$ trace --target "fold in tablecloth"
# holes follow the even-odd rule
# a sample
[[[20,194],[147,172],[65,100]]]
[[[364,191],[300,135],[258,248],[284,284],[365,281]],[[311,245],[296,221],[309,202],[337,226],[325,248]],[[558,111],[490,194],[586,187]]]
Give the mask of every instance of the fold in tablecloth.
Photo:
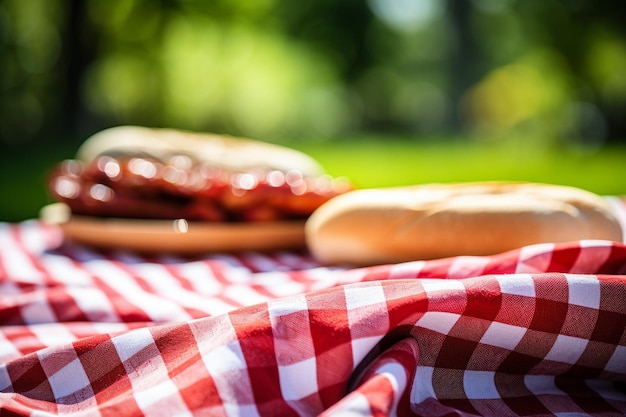
[[[217,254],[191,260],[172,257],[147,258],[124,252],[103,253],[62,242],[59,230],[34,221],[0,225],[0,415],[176,416],[180,415],[359,416],[413,415],[432,416],[541,416],[626,415],[626,244],[618,242],[588,241],[535,245],[489,257],[460,257],[353,269],[321,266],[305,253]],[[622,219],[626,219],[625,199],[610,199]]]

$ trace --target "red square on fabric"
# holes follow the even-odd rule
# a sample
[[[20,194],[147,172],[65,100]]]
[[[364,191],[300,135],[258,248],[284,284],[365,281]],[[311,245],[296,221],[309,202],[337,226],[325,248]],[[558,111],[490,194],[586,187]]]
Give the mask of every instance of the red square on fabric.
[[[245,364],[249,377],[252,394],[256,403],[260,405],[283,400],[280,388],[280,382],[274,349],[274,340],[268,311],[263,305],[251,307],[239,309],[229,314],[229,318],[235,332],[243,356],[245,360]]]
[[[437,359],[435,363],[435,367],[439,368],[462,369],[466,369],[475,350],[478,344],[476,341],[472,341],[450,336],[445,338]]]
[[[596,326],[591,335],[591,340],[612,344],[618,344],[624,341],[626,333],[626,313],[618,313],[616,312],[602,310],[598,312],[598,316]],[[626,304],[626,297],[622,302]]]
[[[534,314],[529,328],[536,331],[559,334],[567,316],[569,307],[567,302],[537,298],[536,300]]]
[[[434,366],[439,356],[439,352],[447,336],[437,332],[422,328],[414,328],[411,332],[411,334],[418,343],[419,347],[419,358],[420,366]]]
[[[536,298],[567,303],[569,302],[570,292],[570,282],[569,282],[566,274],[560,273],[541,273],[533,275],[533,279],[535,283]]]
[[[121,363],[116,366],[111,368],[109,373],[104,374],[101,378],[91,380],[91,386],[98,404],[103,405],[109,402],[118,402],[123,392],[132,393],[132,386],[130,380],[122,364]],[[133,411],[140,412],[132,396],[129,395],[127,401],[125,401],[124,409],[130,413]],[[117,416],[115,412],[111,414]]]
[[[542,415],[549,414],[549,410],[544,406],[542,402],[529,391],[524,382],[525,375],[514,375],[498,373],[495,376],[495,383],[502,398],[507,407],[514,413],[520,415]]]
[[[531,370],[535,368],[537,364],[541,362],[541,358],[521,353],[515,351],[510,353],[510,354],[507,358],[503,360],[498,368],[498,372],[509,373],[527,373]]]
[[[345,299],[341,291],[335,291],[331,293],[325,292],[323,296],[314,296],[306,298],[308,318],[314,351],[314,354],[318,356],[340,345],[349,344],[351,340],[351,333],[347,309],[345,305]]]
[[[450,407],[449,412],[451,414],[438,414],[436,415],[452,416],[459,415],[458,411],[464,412],[471,416],[476,416],[481,415],[481,411],[473,405],[474,401],[463,399],[447,399],[441,401],[442,405]],[[504,411],[501,408],[499,411],[500,412]],[[423,415],[428,415],[427,413]]]
[[[555,383],[557,388],[566,393],[570,394],[572,403],[573,402],[583,411],[591,415],[611,415],[607,413],[615,413],[615,408],[608,404],[604,398],[588,386],[585,380],[580,378],[570,378],[557,376],[555,379]]]
[[[508,349],[498,347],[479,343],[474,350],[474,351],[468,362],[467,369],[472,370],[477,370],[496,371],[502,362],[507,358],[510,353]]]
[[[497,281],[493,279],[481,278],[477,279],[470,279],[465,282],[467,298],[466,305],[463,315],[473,317],[479,318],[491,321],[497,317],[502,307],[502,296]]]
[[[502,294],[501,308],[494,320],[503,323],[524,328],[528,328],[531,324],[534,315],[535,305],[535,298],[521,295]]]
[[[350,343],[342,343],[333,348],[320,353],[316,356],[317,372],[317,384],[319,390],[324,390],[325,388],[334,387],[339,383],[345,388],[354,368],[352,353],[352,347]]]
[[[213,380],[209,374],[203,373],[202,377],[194,374],[200,370],[197,366],[192,369],[178,373],[181,378],[175,381],[180,394],[186,406],[191,410],[198,410],[207,407],[220,409],[223,405],[219,393]],[[191,385],[188,381],[195,381]]]
[[[487,416],[516,416],[517,414],[509,407],[507,402],[502,399],[498,398],[496,399],[472,400],[471,403],[476,411],[476,415]]]
[[[600,310],[616,312],[626,313],[626,276],[610,276],[604,275],[598,277],[600,281]],[[625,275],[626,273],[626,265],[624,265],[622,270]]]
[[[560,331],[560,335],[590,339],[595,328],[598,317],[598,310],[571,304],[569,306],[568,313],[564,319],[564,323]]]
[[[455,337],[476,342],[480,341],[487,330],[492,323],[491,321],[473,317],[474,316],[461,316],[450,330],[448,335]]]
[[[523,337],[518,344],[515,349],[518,352],[534,356],[540,358],[544,358],[553,348],[558,336],[552,333],[538,332],[531,329],[527,329]]]
[[[433,371],[432,378],[432,385],[435,393],[435,397],[442,400],[453,399],[466,399],[467,397],[464,387],[464,370],[460,369],[452,369],[435,367]]]
[[[273,416],[298,417],[301,415],[298,413],[281,399],[277,399],[279,398],[269,401],[259,402],[256,407],[260,416]]]
[[[565,272],[569,272],[570,268],[579,257],[581,252],[581,247],[577,245],[573,245],[569,247],[559,247],[559,250],[553,251],[551,259],[550,264],[546,272],[552,271]]]
[[[282,401],[282,396],[278,374],[278,370],[276,366],[269,365],[265,367],[249,367],[248,371],[252,393],[257,404],[262,404],[278,400]]]
[[[455,400],[446,399],[444,400],[440,400],[433,398],[428,398],[425,400],[412,406],[411,409],[417,416],[426,416],[430,415],[439,416],[457,416],[459,410],[471,416],[479,415],[479,413],[472,405],[470,401],[465,399]]]

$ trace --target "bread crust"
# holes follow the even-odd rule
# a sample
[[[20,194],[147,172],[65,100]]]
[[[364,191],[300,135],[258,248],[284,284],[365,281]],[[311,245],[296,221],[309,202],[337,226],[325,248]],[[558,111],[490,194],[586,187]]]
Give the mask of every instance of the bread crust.
[[[161,159],[178,154],[186,154],[200,162],[206,162],[236,171],[264,168],[285,171],[296,170],[307,176],[323,175],[324,171],[320,164],[313,158],[297,150],[270,143],[224,135],[192,132],[182,130],[136,126],[118,126],[100,131],[87,139],[77,151],[76,158],[88,163],[100,154],[123,153],[145,153]]]
[[[435,184],[377,189],[361,189],[335,197],[317,209],[307,221],[305,232],[308,246],[314,256],[324,263],[337,264],[369,265],[465,255],[489,255],[536,243],[572,241],[586,239],[623,241],[623,232],[609,205],[602,197],[579,188],[546,184],[506,182],[481,182],[479,183]]]

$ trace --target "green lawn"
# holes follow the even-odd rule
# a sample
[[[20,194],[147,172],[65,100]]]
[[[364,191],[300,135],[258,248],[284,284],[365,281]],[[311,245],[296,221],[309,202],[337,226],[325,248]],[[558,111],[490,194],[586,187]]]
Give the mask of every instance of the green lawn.
[[[606,148],[591,153],[559,149],[538,149],[517,144],[505,144],[466,142],[409,142],[405,140],[388,139],[379,141],[369,140],[339,142],[331,145],[301,144],[295,146],[317,158],[332,175],[349,177],[361,187],[379,187],[437,182],[449,182],[495,180],[513,180],[543,182],[576,186],[604,195],[626,194],[626,146]]]
[[[518,143],[479,143],[470,141],[414,140],[390,137],[378,138],[370,137],[329,142],[312,142],[290,143],[289,146],[302,150],[319,160],[331,175],[348,177],[359,187],[379,187],[437,182],[475,181],[482,180],[523,180],[571,185],[587,189],[602,195],[626,195],[626,146],[606,148],[590,153],[585,153],[561,149],[549,149]],[[61,147],[1,151],[0,160],[0,221],[17,221],[36,217],[41,207],[50,201],[45,186],[46,174],[53,164],[72,155],[74,150]]]
[[[11,148],[0,146],[0,221],[17,221],[37,217],[40,208],[50,200],[46,188],[46,175],[55,162],[73,155],[69,149],[63,149],[62,147],[34,146],[15,147]]]

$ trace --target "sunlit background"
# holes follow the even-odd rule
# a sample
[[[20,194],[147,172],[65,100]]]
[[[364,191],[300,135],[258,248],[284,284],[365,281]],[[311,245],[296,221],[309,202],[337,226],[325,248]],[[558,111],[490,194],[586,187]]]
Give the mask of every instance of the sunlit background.
[[[292,145],[313,151],[313,144],[339,149],[388,140],[417,146],[422,143],[453,148],[453,143],[515,143],[515,149],[561,149],[591,156],[607,149],[626,155],[626,2],[620,1],[567,0],[211,0],[3,0],[0,4],[0,106],[1,192],[13,192],[18,178],[35,172],[28,185],[43,183],[43,173],[54,160],[68,156],[88,136],[104,128],[125,123],[225,133]],[[44,198],[40,188],[25,189],[22,197],[0,197],[0,220],[32,217]],[[595,188],[600,191],[620,192],[621,179],[611,188]]]

